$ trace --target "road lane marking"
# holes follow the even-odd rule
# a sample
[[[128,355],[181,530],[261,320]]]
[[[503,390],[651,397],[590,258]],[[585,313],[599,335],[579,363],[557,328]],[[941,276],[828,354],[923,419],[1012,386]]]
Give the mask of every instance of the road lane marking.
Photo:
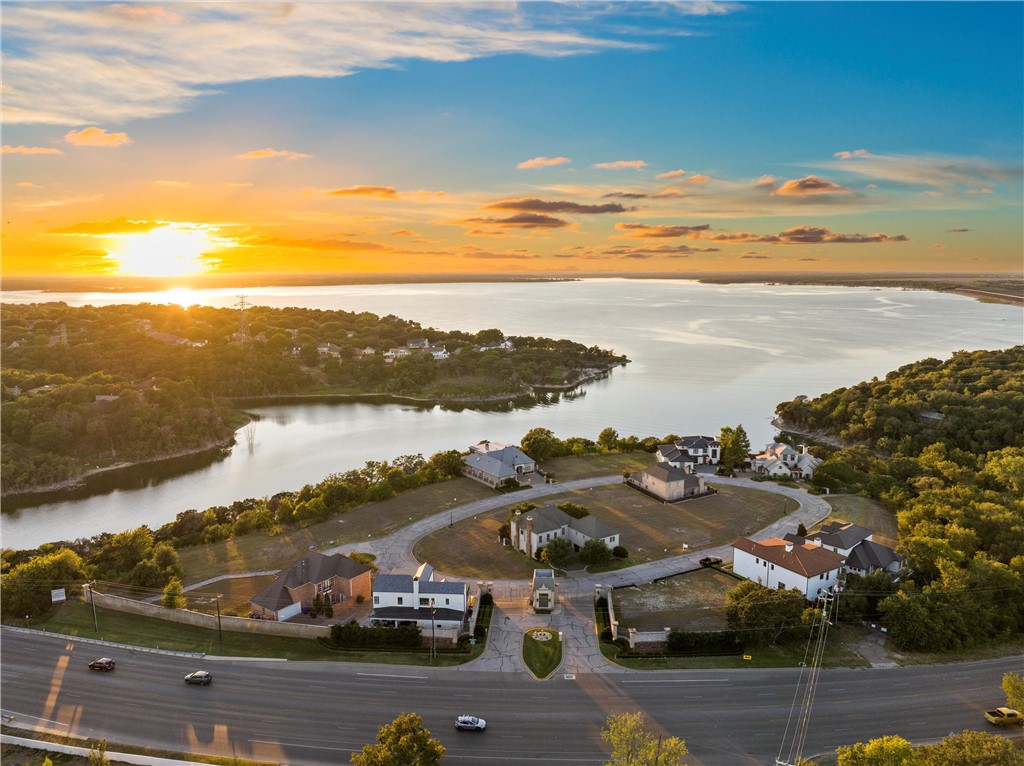
[[[359,672],[356,676],[373,677],[407,680],[428,680],[428,677],[422,676],[414,676],[393,674],[365,673]]]
[[[625,680],[621,682],[623,685],[634,684],[649,684],[672,683],[727,683],[731,679],[655,679],[653,680]]]

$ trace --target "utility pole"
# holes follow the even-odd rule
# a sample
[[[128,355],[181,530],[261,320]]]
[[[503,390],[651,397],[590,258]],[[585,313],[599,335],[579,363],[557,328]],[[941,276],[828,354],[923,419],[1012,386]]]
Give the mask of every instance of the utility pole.
[[[222,637],[221,613],[220,608],[220,602],[221,594],[217,594],[216,601],[217,613],[218,635],[219,645],[221,649],[223,648]]]
[[[431,660],[433,663],[436,658],[435,629],[435,601],[432,597],[429,602],[431,617]]]
[[[98,622],[95,601],[94,594],[95,580],[88,584],[89,592],[89,599],[92,609],[92,613],[94,620],[94,624],[95,632],[98,633]]]

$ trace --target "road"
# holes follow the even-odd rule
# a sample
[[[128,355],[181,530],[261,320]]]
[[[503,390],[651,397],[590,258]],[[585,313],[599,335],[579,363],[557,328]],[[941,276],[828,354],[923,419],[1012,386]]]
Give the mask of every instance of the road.
[[[642,710],[660,732],[684,738],[693,754],[688,763],[727,766],[773,763],[782,741],[799,669],[586,673],[539,682],[519,673],[463,673],[410,667],[204,658],[198,665],[215,673],[210,687],[185,686],[182,676],[198,667],[194,658],[103,647],[53,635],[3,629],[2,712],[16,716],[17,723],[51,731],[184,752],[198,752],[310,766],[348,762],[349,753],[374,740],[378,727],[404,711],[416,711],[448,750],[445,762],[469,766],[539,764],[583,766],[603,763],[607,752],[598,732],[608,714]],[[882,669],[822,670],[804,755],[832,750],[839,745],[895,733],[915,741],[935,740],[964,728],[985,729],[983,710],[1003,700],[999,682],[1003,672],[1024,670],[1024,656],[985,661]],[[488,719],[488,730],[481,734],[454,732],[453,718],[466,711]],[[88,670],[88,661],[105,653],[117,660],[118,670],[105,674]]]

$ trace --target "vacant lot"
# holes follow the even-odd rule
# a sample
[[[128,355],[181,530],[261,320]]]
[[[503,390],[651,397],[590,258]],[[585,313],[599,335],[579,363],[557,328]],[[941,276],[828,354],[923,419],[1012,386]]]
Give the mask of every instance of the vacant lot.
[[[466,477],[411,490],[388,500],[353,508],[327,521],[303,528],[292,529],[275,536],[257,533],[240,536],[218,543],[181,549],[178,554],[186,573],[185,583],[195,582],[221,574],[279,570],[291,564],[313,545],[321,549],[387,535],[409,523],[450,509],[455,505],[493,496],[495,491]]]
[[[779,495],[750,489],[722,486],[719,494],[674,505],[665,504],[620,484],[586,490],[570,492],[548,498],[547,504],[554,505],[568,501],[583,505],[596,517],[619,531],[621,543],[628,551],[630,564],[637,564],[731,542],[738,536],[752,533],[797,508],[795,501]],[[523,555],[501,546],[498,540],[498,531],[510,513],[507,507],[428,535],[416,546],[415,555],[419,561],[428,561],[438,570],[459,576],[498,579],[521,579],[530,577],[535,564]],[[511,495],[510,506],[516,502]]]
[[[564,457],[546,461],[539,467],[559,482],[563,482],[579,479],[614,474],[621,475],[624,471],[635,472],[655,463],[654,454],[644,452],[588,455],[584,457]]]
[[[853,495],[833,495],[826,498],[834,510],[826,522],[842,521],[854,523],[874,531],[873,541],[895,548],[897,538],[897,521],[894,514],[880,503],[872,499]],[[817,526],[808,531],[815,531],[821,527]]]
[[[710,631],[726,629],[725,610],[725,597],[727,592],[741,581],[710,567],[639,587],[616,589],[613,595],[616,614],[621,626],[635,628],[639,631],[656,631],[667,627],[691,631]]]

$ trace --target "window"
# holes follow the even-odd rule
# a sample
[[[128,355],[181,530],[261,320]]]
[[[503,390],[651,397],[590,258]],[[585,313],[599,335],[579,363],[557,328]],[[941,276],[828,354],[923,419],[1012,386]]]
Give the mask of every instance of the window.
[[[775,568],[774,564],[771,564],[770,568],[773,572]]]
[[[420,597],[419,601],[419,605],[422,606],[429,606],[429,599],[424,597]]]
[[[373,601],[374,605],[379,605],[380,603],[380,597],[376,595],[373,596]]]
[[[397,604],[399,605],[403,605],[403,598],[402,596],[398,596],[397,599]]]
[[[449,598],[445,598],[445,604],[446,606],[450,605],[450,600]]]

